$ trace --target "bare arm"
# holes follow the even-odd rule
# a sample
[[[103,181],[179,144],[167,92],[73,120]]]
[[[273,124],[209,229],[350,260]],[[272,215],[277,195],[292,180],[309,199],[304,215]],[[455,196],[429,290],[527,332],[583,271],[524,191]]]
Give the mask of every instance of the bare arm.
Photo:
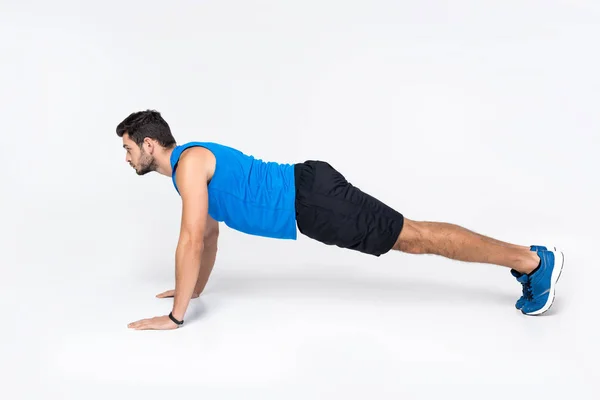
[[[218,222],[209,216],[207,222],[204,240],[204,249],[201,260],[200,271],[194,291],[193,298],[198,297],[203,291],[208,281],[214,265],[218,248],[218,241],[219,227]]]
[[[214,265],[216,258],[218,243],[219,227],[218,222],[209,216],[208,215],[204,238],[204,249],[201,256],[200,269],[192,297],[192,299],[199,297],[203,291],[208,281]],[[175,293],[175,290],[171,289],[156,295],[159,298],[166,298],[173,297]]]
[[[128,324],[129,328],[138,330],[157,329],[175,329],[180,325],[171,319],[183,320],[198,280],[201,260],[203,256],[205,235],[208,217],[208,170],[205,159],[200,153],[193,151],[187,151],[180,157],[178,171],[176,180],[182,200],[182,215],[179,240],[176,251],[176,268],[175,273],[176,281],[172,311],[172,315],[164,315],[151,318],[145,318]]]
[[[182,199],[182,217],[179,240],[176,252],[176,277],[174,301],[172,313],[176,319],[183,320],[198,279],[204,247],[204,239],[208,216],[208,197],[207,180],[204,176],[207,172],[201,157],[195,157],[193,152],[189,152],[180,158],[176,179]]]

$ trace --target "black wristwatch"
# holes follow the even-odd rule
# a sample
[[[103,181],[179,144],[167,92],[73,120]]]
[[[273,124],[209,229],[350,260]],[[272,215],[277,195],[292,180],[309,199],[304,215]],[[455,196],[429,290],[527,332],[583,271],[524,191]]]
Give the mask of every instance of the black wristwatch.
[[[180,326],[185,322],[182,320],[180,321],[173,317],[172,312],[169,315],[169,317],[173,322],[179,326]]]

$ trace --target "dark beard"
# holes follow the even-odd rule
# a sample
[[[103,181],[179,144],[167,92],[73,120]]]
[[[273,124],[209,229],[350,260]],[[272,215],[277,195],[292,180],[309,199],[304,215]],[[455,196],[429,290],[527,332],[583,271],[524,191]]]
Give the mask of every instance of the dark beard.
[[[155,159],[152,157],[145,158],[144,156],[144,159],[140,161],[140,168],[136,169],[136,173],[141,176],[147,174],[147,173],[156,171],[157,167]]]

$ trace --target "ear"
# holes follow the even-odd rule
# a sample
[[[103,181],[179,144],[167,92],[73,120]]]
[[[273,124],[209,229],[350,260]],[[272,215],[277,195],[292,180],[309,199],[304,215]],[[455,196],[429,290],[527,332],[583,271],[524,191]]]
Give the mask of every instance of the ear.
[[[143,142],[143,146],[146,152],[146,153],[151,154],[153,153],[155,146],[155,144],[153,140],[147,137],[146,137]]]

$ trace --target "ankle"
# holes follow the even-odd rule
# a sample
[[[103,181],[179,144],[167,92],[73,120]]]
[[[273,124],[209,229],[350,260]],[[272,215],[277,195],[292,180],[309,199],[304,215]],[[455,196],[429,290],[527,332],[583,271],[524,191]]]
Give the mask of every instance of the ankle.
[[[524,255],[522,259],[518,261],[518,265],[514,269],[521,273],[526,274],[530,274],[536,270],[540,266],[541,260],[537,253],[527,250],[528,254]]]

